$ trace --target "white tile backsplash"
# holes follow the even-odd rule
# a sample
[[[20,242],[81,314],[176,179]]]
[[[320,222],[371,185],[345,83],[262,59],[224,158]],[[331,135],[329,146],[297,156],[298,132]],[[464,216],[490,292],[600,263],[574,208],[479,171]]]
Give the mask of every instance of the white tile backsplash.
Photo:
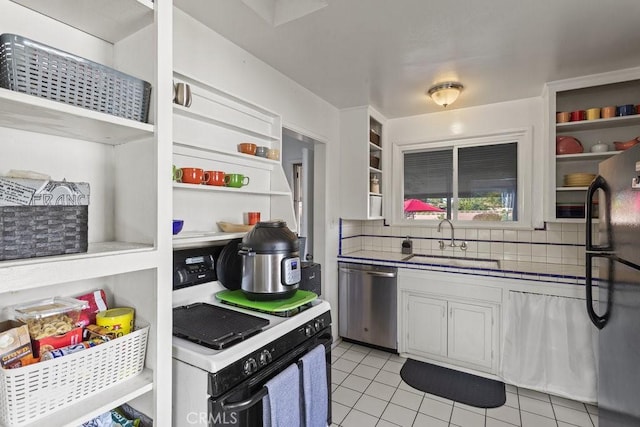
[[[459,247],[453,248],[449,247],[451,233],[448,227],[439,232],[434,227],[411,227],[385,226],[382,221],[367,221],[343,220],[341,233],[342,237],[341,246],[342,254],[347,254],[362,250],[400,253],[402,240],[408,235],[413,241],[414,253],[425,252],[436,255],[476,257],[527,262],[543,262],[555,264],[584,265],[584,254],[585,232],[581,224],[548,223],[545,230],[532,230],[473,229],[469,228],[455,230],[456,244],[467,241],[468,249],[463,253]],[[439,240],[443,240],[446,245],[444,250],[440,250]],[[594,228],[594,237],[596,242],[598,229]]]

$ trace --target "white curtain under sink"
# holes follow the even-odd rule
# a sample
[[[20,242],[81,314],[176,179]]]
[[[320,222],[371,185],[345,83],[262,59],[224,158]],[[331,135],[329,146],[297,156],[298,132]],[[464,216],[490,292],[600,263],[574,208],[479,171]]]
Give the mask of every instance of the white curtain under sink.
[[[580,299],[510,291],[506,314],[506,321],[501,364],[501,375],[505,381],[514,385],[557,395],[585,402],[597,402],[597,330],[590,321],[586,312],[585,301]]]

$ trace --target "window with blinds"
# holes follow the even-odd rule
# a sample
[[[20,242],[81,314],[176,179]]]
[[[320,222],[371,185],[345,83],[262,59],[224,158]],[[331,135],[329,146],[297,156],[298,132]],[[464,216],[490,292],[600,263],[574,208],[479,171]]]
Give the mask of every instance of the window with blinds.
[[[432,150],[423,150],[404,153],[404,219],[423,220],[430,220],[447,218],[462,221],[517,221],[518,180],[518,142],[508,142],[495,144],[451,147]]]

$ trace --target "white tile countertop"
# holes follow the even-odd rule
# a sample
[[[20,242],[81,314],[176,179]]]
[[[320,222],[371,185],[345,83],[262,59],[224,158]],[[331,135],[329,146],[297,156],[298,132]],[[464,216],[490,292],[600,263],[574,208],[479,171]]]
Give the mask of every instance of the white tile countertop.
[[[436,258],[414,257],[410,259],[405,259],[410,255],[393,252],[361,251],[356,251],[351,253],[338,256],[338,262],[364,263],[390,266],[465,274],[470,274],[497,277],[502,277],[549,282],[557,282],[575,284],[584,284],[585,274],[585,266],[572,265],[511,261],[499,260],[499,266],[487,268],[454,266],[447,265],[446,261],[441,262]],[[597,267],[593,276],[597,278]]]

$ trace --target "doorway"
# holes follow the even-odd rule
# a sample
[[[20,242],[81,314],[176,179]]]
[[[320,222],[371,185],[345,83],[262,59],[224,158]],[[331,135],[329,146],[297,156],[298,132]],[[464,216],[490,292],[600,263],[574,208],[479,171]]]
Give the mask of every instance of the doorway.
[[[314,159],[314,153],[315,145],[318,141],[283,127],[282,140],[282,164],[288,184],[292,190],[294,209],[300,237],[306,237],[305,247],[300,249],[300,256],[302,260],[309,261],[313,260],[314,236]]]

